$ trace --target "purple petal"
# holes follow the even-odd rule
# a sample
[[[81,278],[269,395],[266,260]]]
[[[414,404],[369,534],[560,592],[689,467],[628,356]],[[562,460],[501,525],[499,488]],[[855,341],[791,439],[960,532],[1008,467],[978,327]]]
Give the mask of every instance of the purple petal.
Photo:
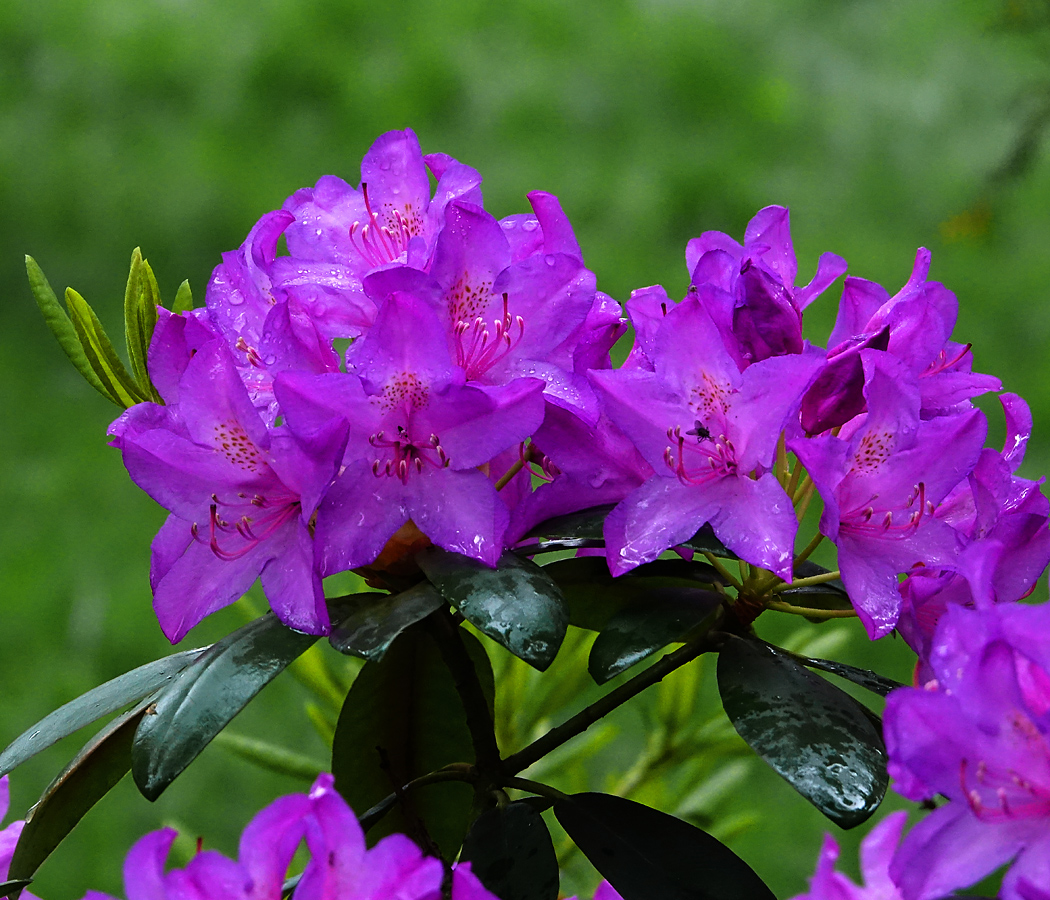
[[[784,285],[790,287],[794,285],[797,274],[797,265],[790,234],[790,222],[788,209],[784,207],[770,206],[759,211],[748,224],[745,231],[745,252],[751,252],[751,245],[756,244],[767,245],[769,249],[760,254],[761,261],[776,273]]]
[[[246,827],[240,839],[238,857],[241,864],[250,875],[259,893],[259,898],[279,897],[282,885],[290,863],[305,833],[304,819],[311,811],[311,805],[307,795],[294,794],[279,798],[259,812]]]
[[[169,827],[145,835],[133,845],[126,858],[123,869],[123,877],[127,900],[167,900],[167,894],[164,883],[164,865],[172,844],[177,836],[177,832]]]
[[[835,280],[846,272],[849,264],[842,258],[833,253],[827,252],[819,257],[817,270],[813,278],[808,285],[794,292],[794,301],[800,310],[804,310],[808,305],[828,288]]]
[[[451,900],[500,900],[496,896],[487,890],[471,870],[470,863],[460,863],[453,866],[452,879],[452,889]]]
[[[262,568],[261,579],[266,597],[278,619],[290,628],[309,634],[327,634],[330,630],[330,621],[325,603],[322,581],[314,566],[314,552],[313,539],[302,520],[284,527],[267,544],[272,558]]]
[[[714,250],[722,251],[738,262],[744,257],[744,247],[728,235],[715,231],[703,232],[700,237],[691,239],[687,244],[685,255],[686,259],[687,271],[691,275],[703,255]]]
[[[544,241],[543,248],[546,254],[566,254],[582,261],[583,254],[570,223],[561,206],[557,196],[543,191],[533,191],[527,195],[542,229]]]

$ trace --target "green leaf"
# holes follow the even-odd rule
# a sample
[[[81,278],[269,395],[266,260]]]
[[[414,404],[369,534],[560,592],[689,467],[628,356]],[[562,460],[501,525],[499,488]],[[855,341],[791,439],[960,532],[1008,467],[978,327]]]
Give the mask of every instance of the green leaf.
[[[814,668],[834,674],[877,694],[885,697],[891,691],[906,685],[868,670],[859,668],[831,660],[815,659],[792,654],[790,655],[809,668]]]
[[[558,821],[584,854],[625,900],[775,900],[774,895],[746,863],[709,834],[681,820],[630,800],[607,794],[582,793],[557,801],[553,808]]]
[[[171,681],[177,673],[201,656],[204,650],[191,650],[175,654],[143,665],[97,687],[60,707],[20,735],[0,755],[0,778],[22,763],[84,726],[161,689]]]
[[[149,800],[155,800],[221,730],[253,699],[255,695],[319,638],[315,635],[301,634],[286,627],[270,612],[234,632],[210,647],[193,663],[176,675],[171,685],[158,696],[154,709],[143,721],[134,739],[132,773],[141,793]]]
[[[352,610],[348,616],[333,627],[329,640],[333,648],[344,654],[353,655],[372,661],[380,661],[396,637],[409,627],[447,603],[433,585],[424,582],[394,596],[375,592],[350,595],[346,600]]]
[[[89,362],[75,328],[69,317],[62,308],[45,276],[33,258],[27,255],[25,258],[28,277],[32,292],[46,323],[56,338],[60,346],[80,374],[100,393],[112,402],[122,404],[97,375]]]
[[[602,505],[577,512],[552,518],[537,525],[523,538],[516,549],[525,554],[543,553],[558,550],[604,547],[603,527],[605,518],[615,505]]]
[[[881,734],[863,707],[836,686],[809,671],[786,654],[757,641],[732,638],[720,651],[717,670],[719,687],[725,711],[740,735],[767,763],[822,812],[842,828],[854,827],[869,818],[883,799],[887,786],[886,753]]]
[[[67,288],[65,295],[69,315],[88,361],[98,377],[119,404],[126,408],[148,398],[140,393],[139,389],[119,358],[95,313],[80,294],[71,288]]]
[[[149,346],[157,321],[157,306],[160,302],[159,292],[153,272],[146,261],[142,258],[140,248],[135,248],[132,255],[129,277],[126,286],[124,310],[126,343],[131,366],[139,391],[155,401],[160,399],[152,385],[147,368],[147,358]]]
[[[558,586],[541,567],[508,551],[504,552],[495,570],[476,560],[432,546],[417,554],[417,561],[423,571],[445,598],[482,632],[506,647],[510,652],[542,671],[552,662],[565,636],[569,618],[566,602]]]
[[[648,591],[612,616],[593,642],[589,658],[588,669],[596,683],[602,684],[671,643],[683,640],[714,624],[721,606],[721,596],[714,592],[692,588],[662,588]]]
[[[327,770],[328,765],[326,761],[313,759],[304,755],[269,742],[231,733],[227,731],[216,735],[214,743],[234,755],[263,769],[306,781],[311,782],[323,771]]]
[[[8,877],[14,880],[31,878],[43,862],[95,804],[118,783],[131,767],[131,746],[135,731],[148,709],[150,703],[144,702],[113,721],[89,742],[45,791],[28,816],[11,860]]]
[[[737,559],[736,554],[729,550],[725,546],[716,536],[710,524],[704,524],[692,538],[685,542],[685,546],[702,553],[707,552],[719,557]]]
[[[475,757],[463,707],[451,675],[434,641],[424,628],[412,628],[403,633],[379,662],[367,662],[352,684],[338,721],[333,744],[332,770],[338,790],[353,810],[363,813],[412,780],[454,762],[471,763]],[[467,829],[473,794],[469,785],[449,782],[429,785],[405,792],[393,809],[369,833],[370,840],[389,833],[404,832],[426,848],[434,844],[447,861],[455,858]],[[461,632],[474,660],[485,651],[471,634]]]
[[[177,290],[172,308],[172,312],[179,314],[190,311],[194,308],[192,293],[188,279],[182,282]]]
[[[19,892],[24,888],[32,883],[33,879],[20,879],[16,880],[8,880],[0,884],[0,898],[4,898],[9,897]]]
[[[799,607],[827,610],[848,610],[854,608],[840,579],[828,582],[796,588],[790,588],[779,593],[779,599]],[[794,577],[800,579],[827,574],[830,570],[808,561],[795,566]],[[820,624],[829,620],[825,618],[814,617],[809,620]]]
[[[486,888],[502,900],[558,900],[559,874],[558,861],[548,829],[541,816],[526,803],[516,802],[483,812],[474,822],[465,839],[461,858],[471,863],[473,872]]]

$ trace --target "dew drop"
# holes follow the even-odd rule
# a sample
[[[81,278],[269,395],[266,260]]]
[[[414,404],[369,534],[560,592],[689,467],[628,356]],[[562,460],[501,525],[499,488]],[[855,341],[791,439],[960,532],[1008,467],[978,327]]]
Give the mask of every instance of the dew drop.
[[[238,291],[236,291],[231,293],[228,299],[229,304],[234,306],[241,305],[244,301],[244,296]]]
[[[545,263],[549,266],[554,266],[556,262],[556,258],[553,254],[549,254],[545,256]]]
[[[529,219],[524,222],[522,226],[523,230],[531,232],[536,230],[539,224],[537,220]]]
[[[514,221],[510,220],[505,220],[501,223],[503,230],[513,230],[516,226]]]

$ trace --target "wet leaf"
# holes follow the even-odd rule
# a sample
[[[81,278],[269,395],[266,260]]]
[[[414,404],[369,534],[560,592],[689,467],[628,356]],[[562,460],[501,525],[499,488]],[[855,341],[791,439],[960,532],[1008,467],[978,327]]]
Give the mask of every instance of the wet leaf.
[[[119,782],[131,767],[131,747],[134,734],[149,705],[147,701],[114,720],[89,742],[45,791],[28,816],[11,860],[8,877],[14,880],[32,878],[39,867],[94,805]]]
[[[455,606],[475,627],[507,648],[510,652],[542,671],[552,662],[565,636],[569,615],[565,600],[558,586],[541,567],[508,551],[503,554],[496,569],[491,569],[479,561],[435,547],[429,547],[416,556],[419,566],[448,602]]]
[[[775,900],[774,895],[746,863],[709,834],[681,820],[630,800],[607,794],[583,793],[555,802],[554,809],[557,819],[582,852],[625,900]]]
[[[810,668],[814,668],[834,674],[877,694],[885,697],[891,691],[906,685],[871,671],[830,660],[816,659],[793,655],[804,665]]]
[[[597,684],[604,683],[673,642],[680,641],[715,623],[721,604],[721,596],[713,592],[694,588],[660,588],[647,591],[612,616],[593,642],[587,668]]]
[[[733,638],[721,649],[718,662],[718,682],[724,708],[738,733],[765,761],[823,813],[843,828],[855,827],[871,816],[882,800],[887,787],[886,754],[881,735],[864,708],[844,692],[788,656],[761,642]]]
[[[552,518],[537,525],[520,541],[517,548],[520,552],[528,554],[549,552],[557,550],[604,547],[603,527],[605,518],[615,505],[603,505]]]
[[[147,799],[155,800],[221,730],[253,699],[255,695],[319,638],[314,635],[301,634],[286,627],[270,612],[213,645],[195,661],[176,675],[171,685],[158,696],[154,713],[144,719],[135,736],[133,751],[133,773],[137,787]]]
[[[692,538],[685,542],[685,546],[699,552],[709,552],[718,557],[736,559],[736,555],[726,548],[722,542],[717,538],[710,524],[704,524]]]
[[[334,626],[329,641],[333,648],[342,653],[374,661],[382,659],[396,637],[409,627],[443,606],[447,607],[446,602],[434,585],[424,582],[398,594],[392,595],[373,592],[350,595],[345,601],[352,611],[348,616]]]
[[[472,864],[472,870],[486,888],[502,900],[557,900],[559,884],[558,861],[548,829],[541,816],[528,803],[517,802],[483,812],[472,825],[463,844],[462,858]]]
[[[90,365],[110,395],[120,405],[126,408],[149,398],[142,393],[118,356],[101,323],[90,306],[79,293],[71,288],[66,288],[65,297],[69,316]]]
[[[180,672],[204,653],[203,649],[182,652],[148,663],[107,682],[65,704],[28,729],[11,743],[0,755],[0,778],[19,765],[84,726],[124,707],[164,687]]]
[[[463,707],[451,674],[431,636],[423,628],[412,628],[403,633],[379,662],[366,662],[351,687],[339,718],[333,742],[332,770],[338,790],[353,810],[363,813],[414,779],[454,762],[473,763],[473,747]],[[446,859],[454,859],[466,833],[472,801],[470,785],[449,782],[430,785],[404,793],[392,811],[369,831],[369,841],[394,832],[406,833],[426,849],[434,843]],[[476,666],[485,652],[476,638],[460,629],[461,633]],[[491,668],[487,678],[479,672],[483,684],[492,682]]]
[[[0,884],[0,898],[4,898],[9,897],[15,894],[32,883],[32,879],[19,879],[17,880],[8,880]]]

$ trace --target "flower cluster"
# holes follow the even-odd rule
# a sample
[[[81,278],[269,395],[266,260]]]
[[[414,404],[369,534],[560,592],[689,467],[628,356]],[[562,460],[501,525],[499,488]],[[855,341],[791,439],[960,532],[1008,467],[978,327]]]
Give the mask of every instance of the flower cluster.
[[[950,290],[928,278],[930,254],[920,249],[910,279],[894,296],[873,282],[847,276],[827,350],[803,338],[803,311],[847,270],[844,259],[825,253],[812,280],[799,287],[787,209],[768,206],[749,223],[742,244],[719,232],[704,233],[685,249],[692,282],[685,299],[674,303],[659,286],[636,290],[626,305],[636,340],[623,366],[613,369],[609,351],[628,326],[615,302],[600,292],[558,199],[542,191],[529,194],[532,212],[498,220],[484,209],[478,172],[442,154],[425,155],[408,129],[380,136],[362,162],[359,188],[329,175],[261,219],[238,250],[224,255],[209,282],[204,310],[162,315],[149,349],[148,370],[162,402],[133,405],[110,429],[133,479],[172,513],[153,544],[151,582],[164,634],[177,642],[203,617],[238,598],[259,575],[272,609],[290,627],[316,634],[330,629],[321,579],[347,569],[375,577],[427,542],[494,565],[503,551],[545,518],[602,504],[617,504],[604,525],[609,568],[616,576],[679,546],[707,524],[728,550],[754,568],[743,593],[763,595],[791,578],[811,550],[795,553],[799,520],[815,491],[824,500],[819,532],[837,545],[842,582],[872,638],[898,627],[922,654],[947,603],[1022,598],[1050,558],[1049,507],[1035,483],[1016,477],[1031,421],[1021,398],[1004,395],[1009,437],[1002,452],[984,448],[986,420],[970,398],[1000,386],[997,379],[972,372],[970,347],[951,341],[958,303]]]
[[[389,835],[367,850],[363,832],[354,814],[334,788],[331,774],[321,774],[308,794],[284,795],[257,814],[242,833],[237,860],[232,860],[217,851],[199,851],[184,868],[165,872],[165,863],[177,834],[171,827],[147,834],[132,847],[123,866],[126,896],[140,900],[272,900],[280,899],[293,856],[305,840],[309,857],[294,889],[296,899],[311,900],[440,900],[446,876],[450,874],[452,900],[499,900],[472,874],[469,863],[454,865],[449,874],[439,859],[425,856],[411,840],[400,834]],[[594,900],[621,900],[617,892],[603,883]],[[115,900],[107,895],[92,891],[83,900]]]

